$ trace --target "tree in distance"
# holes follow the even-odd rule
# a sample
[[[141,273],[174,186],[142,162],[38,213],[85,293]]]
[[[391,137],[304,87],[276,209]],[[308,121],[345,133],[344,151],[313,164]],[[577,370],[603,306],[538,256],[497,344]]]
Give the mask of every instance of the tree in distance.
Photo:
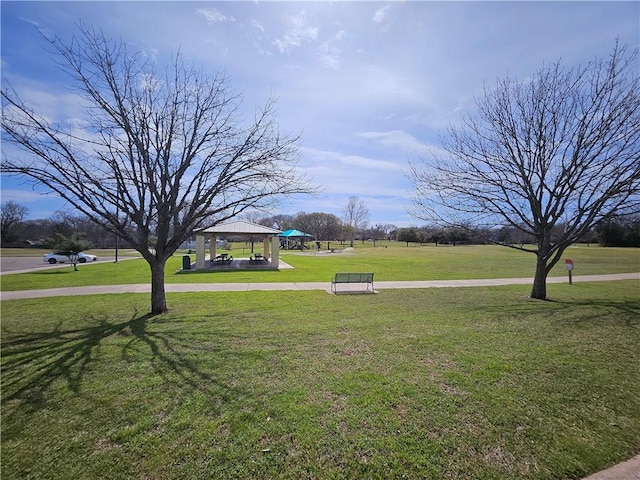
[[[28,208],[21,205],[14,201],[10,200],[2,203],[0,207],[0,244],[4,246],[14,241],[18,238],[18,231],[20,228],[24,219],[28,212]]]
[[[282,135],[275,124],[275,101],[269,100],[246,125],[240,119],[240,96],[233,92],[229,80],[220,73],[210,75],[187,64],[178,53],[164,72],[158,72],[154,63],[142,51],[130,51],[126,42],[108,39],[102,32],[81,23],[78,32],[68,44],[56,37],[49,40],[59,65],[70,77],[80,103],[86,105],[86,117],[74,124],[62,119],[48,118],[23,101],[11,85],[2,88],[2,139],[30,155],[8,153],[3,156],[1,169],[4,173],[20,175],[56,193],[73,207],[107,230],[130,243],[148,262],[151,272],[151,313],[156,314],[167,311],[164,281],[165,262],[195,230],[221,222],[249,209],[266,209],[285,195],[313,192],[314,188],[296,169],[299,153],[299,138]]]
[[[69,236],[65,236],[61,234],[57,234],[55,237],[50,243],[54,251],[67,255],[75,271],[78,271],[77,266],[79,253],[90,248],[91,246],[89,242],[81,235],[77,234],[73,234]]]
[[[356,232],[365,230],[369,220],[369,211],[364,201],[354,196],[349,197],[347,205],[343,209],[342,213],[345,226],[350,239],[350,246],[354,247],[354,237]]]
[[[484,95],[476,100],[477,113],[463,115],[461,125],[451,127],[446,135],[441,135],[442,150],[411,165],[409,175],[415,187],[411,213],[421,219],[445,225],[487,227],[511,226],[535,238],[535,247],[508,245],[537,255],[531,298],[547,299],[546,277],[569,246],[590,230],[616,215],[632,214],[640,210],[640,87],[637,50],[631,52],[617,44],[608,58],[594,60],[583,67],[565,68],[558,62],[540,69],[529,81],[521,82],[509,77],[499,81],[493,91],[485,87]]]
[[[300,212],[295,217],[292,223],[294,227],[306,233],[312,234],[316,241],[330,240],[334,239],[341,238],[342,234],[342,224],[339,218],[333,214],[320,212],[314,212],[310,213]]]

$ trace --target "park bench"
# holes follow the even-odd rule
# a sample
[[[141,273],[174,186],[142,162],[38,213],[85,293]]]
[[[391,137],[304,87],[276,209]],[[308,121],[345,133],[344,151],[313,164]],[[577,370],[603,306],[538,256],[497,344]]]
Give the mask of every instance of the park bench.
[[[362,283],[367,284],[367,291],[371,291],[373,294],[373,273],[336,273],[331,283],[331,289],[333,293],[337,293],[337,284],[347,284]]]

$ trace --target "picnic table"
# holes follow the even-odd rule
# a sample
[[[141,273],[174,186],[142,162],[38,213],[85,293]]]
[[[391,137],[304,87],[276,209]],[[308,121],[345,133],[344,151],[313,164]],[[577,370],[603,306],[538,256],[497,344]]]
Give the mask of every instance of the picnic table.
[[[268,261],[263,255],[259,253],[255,253],[254,255],[249,258],[250,263],[265,263]]]
[[[218,255],[214,258],[211,260],[211,264],[214,265],[230,265],[233,260],[233,256],[232,256],[228,254],[224,253]]]

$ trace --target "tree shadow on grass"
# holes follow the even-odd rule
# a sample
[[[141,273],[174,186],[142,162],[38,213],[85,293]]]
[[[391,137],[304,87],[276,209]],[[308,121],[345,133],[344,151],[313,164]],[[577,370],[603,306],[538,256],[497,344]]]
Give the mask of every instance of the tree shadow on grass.
[[[127,322],[111,322],[106,317],[96,319],[85,327],[65,329],[61,321],[53,329],[23,334],[13,334],[3,327],[2,354],[2,409],[17,418],[46,408],[61,380],[73,394],[81,394],[84,380],[89,370],[104,360],[98,358],[98,350],[109,338],[115,338],[115,346],[124,342],[120,336],[131,337],[121,348],[121,356],[126,361],[148,361],[149,367],[167,383],[181,390],[196,390],[219,398],[223,402],[230,397],[241,393],[237,387],[230,387],[200,368],[197,363],[188,358],[195,348],[206,348],[210,346],[198,347],[198,338],[193,338],[176,327],[175,332],[168,329],[150,329],[148,325],[161,325],[163,321],[176,321],[149,314],[139,316],[136,311]],[[4,429],[3,434],[9,433]]]
[[[617,301],[604,299],[578,300],[559,300],[550,298],[546,301],[551,307],[547,315],[552,315],[558,313],[572,312],[572,316],[571,323],[602,323],[603,321],[622,326],[640,328],[640,300],[621,300]]]
[[[604,322],[615,325],[633,328],[640,328],[640,300],[632,301],[614,301],[602,299],[584,300],[558,300],[552,298],[545,300],[533,300],[546,308],[532,308],[532,302],[524,302],[506,311],[503,305],[497,305],[477,308],[481,310],[495,312],[496,316],[516,316],[524,319],[531,316],[550,317],[558,316],[561,318],[570,312],[571,320],[562,320],[573,324],[584,323],[600,324]]]
[[[230,387],[203,370],[188,355],[201,347],[209,351],[214,347],[209,346],[199,347],[199,340],[184,332],[184,328],[179,328],[179,321],[171,320],[177,325],[176,332],[153,332],[148,329],[150,319],[155,318],[159,321],[163,321],[161,316],[155,316],[148,314],[131,320],[118,334],[134,337],[122,347],[122,358],[136,357],[136,345],[142,345],[147,347],[152,356],[150,364],[158,375],[162,377],[167,384],[173,384],[182,389],[190,388],[211,395],[223,395],[223,400],[227,398]],[[233,388],[234,392],[237,393],[237,389]],[[220,337],[219,331],[216,335]]]
[[[48,270],[36,270],[28,272],[27,275],[31,275],[44,276],[74,274],[77,272],[73,268],[72,264],[66,264],[63,266]]]

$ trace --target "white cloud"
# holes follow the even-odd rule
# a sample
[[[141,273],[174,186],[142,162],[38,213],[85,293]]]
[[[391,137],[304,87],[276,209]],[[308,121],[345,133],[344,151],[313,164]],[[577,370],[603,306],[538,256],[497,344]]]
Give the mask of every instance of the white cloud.
[[[20,204],[37,202],[45,199],[49,200],[55,198],[59,198],[58,194],[50,193],[49,194],[30,190],[6,189],[2,188],[2,202],[13,201]]]
[[[9,78],[12,85],[18,86],[17,93],[23,102],[38,113],[45,121],[52,122],[60,122],[76,124],[77,120],[85,117],[90,104],[86,99],[79,94],[64,88],[55,89],[48,85],[45,78],[42,82],[18,75]]]
[[[324,66],[335,69],[340,66],[342,55],[342,49],[340,48],[340,44],[346,37],[346,31],[341,30],[329,40],[322,44],[319,48],[319,58]]]
[[[395,163],[384,160],[379,160],[359,155],[355,155],[332,151],[328,151],[306,148],[302,149],[306,156],[311,158],[313,164],[319,163],[332,166],[332,168],[356,167],[360,169],[383,171],[397,171],[398,167]]]
[[[32,20],[28,18],[21,18],[21,20],[25,21],[25,22],[30,24],[36,28],[47,40],[51,41],[55,39],[56,35],[52,30],[48,28],[42,27],[40,23],[36,21]]]
[[[390,5],[384,5],[386,6],[380,8],[374,12],[374,14],[372,18],[372,22],[377,23],[382,23],[386,19],[388,11],[389,11],[390,7]]]
[[[260,21],[253,19],[250,23],[252,27],[253,27],[259,30],[264,34],[265,33],[265,29],[263,25]]]
[[[286,53],[295,47],[300,47],[303,41],[309,41],[318,39],[319,27],[309,25],[306,15],[306,13],[303,9],[299,14],[286,17],[287,29],[281,38],[276,39],[273,43],[277,46],[281,53]]]
[[[425,154],[430,150],[428,146],[411,135],[405,132],[397,130],[391,130],[393,131],[381,132],[363,132],[358,135],[361,137],[372,140],[385,147],[398,149],[407,153],[414,153]]]
[[[302,201],[300,209],[311,211],[322,211],[339,215],[349,196],[357,196],[376,208],[372,213],[372,219],[380,219],[383,212],[378,210],[378,205],[385,205],[392,210],[397,211],[407,193],[410,186],[399,166],[390,161],[374,159],[366,156],[332,151],[303,148],[303,162],[299,167],[323,188],[322,193],[316,196],[306,206]]]
[[[376,68],[366,79],[365,84],[371,94],[379,96],[383,98],[388,97],[410,97],[414,95],[414,90],[405,81],[392,71],[384,71]]]
[[[196,10],[196,13],[201,16],[210,24],[222,23],[227,22],[235,22],[235,18],[232,16],[227,16],[223,14],[215,8],[201,8]]]

